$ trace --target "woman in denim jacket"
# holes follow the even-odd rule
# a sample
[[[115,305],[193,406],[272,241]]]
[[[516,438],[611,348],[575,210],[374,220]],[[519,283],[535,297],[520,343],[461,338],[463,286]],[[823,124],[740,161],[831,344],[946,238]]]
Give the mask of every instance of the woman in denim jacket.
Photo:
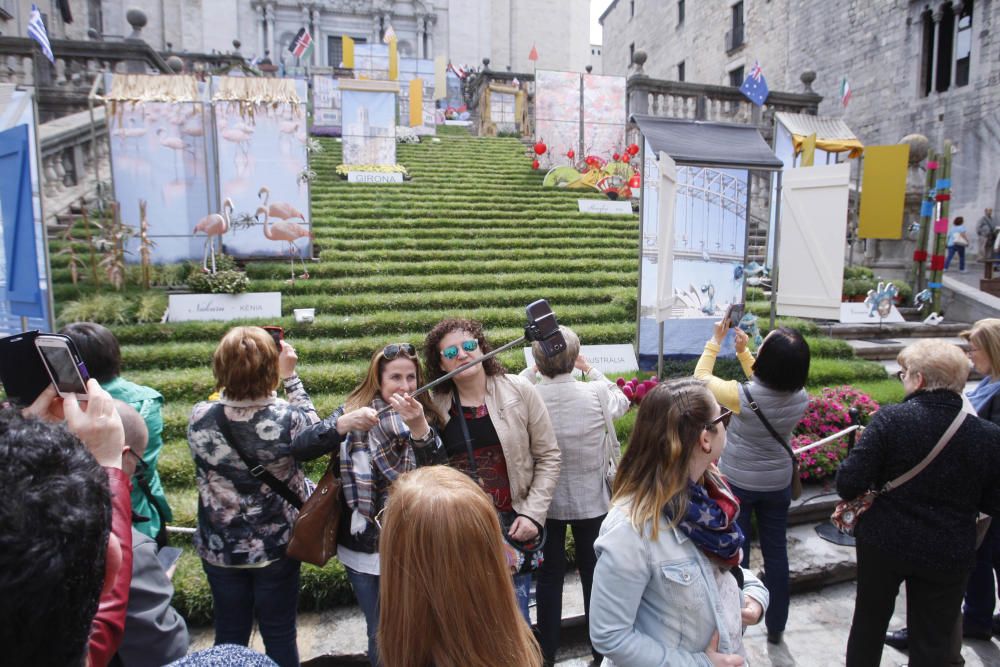
[[[621,461],[614,484],[613,505],[595,545],[598,559],[594,577],[590,614],[590,634],[593,647],[607,657],[603,664],[633,667],[688,666],[744,666],[746,655],[742,641],[743,626],[759,622],[769,598],[766,589],[751,573],[738,567],[744,538],[735,519],[740,506],[715,465],[725,445],[729,411],[721,409],[703,382],[689,378],[659,384],[643,398],[629,445]]]

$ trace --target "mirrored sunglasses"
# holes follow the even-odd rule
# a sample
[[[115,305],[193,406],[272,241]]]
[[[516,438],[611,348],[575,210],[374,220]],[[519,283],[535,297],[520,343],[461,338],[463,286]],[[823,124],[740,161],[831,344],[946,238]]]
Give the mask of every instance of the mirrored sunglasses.
[[[442,350],[441,353],[444,358],[449,360],[454,359],[459,355],[459,346],[453,345]],[[478,348],[478,341],[474,339],[469,339],[461,343],[461,348],[466,352],[472,352]]]
[[[401,354],[412,358],[416,358],[416,351],[414,345],[407,343],[401,344],[391,344],[384,347],[382,354],[385,359],[390,361],[396,358]]]

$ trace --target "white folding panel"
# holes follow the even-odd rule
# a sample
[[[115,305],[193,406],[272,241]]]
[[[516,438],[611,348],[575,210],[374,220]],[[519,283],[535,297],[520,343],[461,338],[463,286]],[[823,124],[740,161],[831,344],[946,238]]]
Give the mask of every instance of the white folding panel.
[[[670,317],[674,301],[673,292],[673,255],[675,240],[674,226],[677,184],[677,168],[673,159],[666,153],[661,151],[659,157],[659,186],[658,237],[659,245],[658,252],[659,260],[657,264],[657,297],[656,318],[659,323]]]
[[[783,177],[777,253],[777,315],[796,316],[837,320],[840,316],[841,290],[844,262],[843,249],[847,223],[850,165],[844,164],[798,168],[785,171]]]

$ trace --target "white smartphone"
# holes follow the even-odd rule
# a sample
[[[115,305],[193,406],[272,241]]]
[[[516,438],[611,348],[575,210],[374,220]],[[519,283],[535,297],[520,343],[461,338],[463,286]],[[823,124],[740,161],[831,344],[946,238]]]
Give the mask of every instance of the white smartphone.
[[[35,345],[46,369],[60,397],[75,396],[80,400],[87,400],[87,390],[86,385],[89,375],[73,341],[65,336],[54,334],[39,334],[35,340]]]

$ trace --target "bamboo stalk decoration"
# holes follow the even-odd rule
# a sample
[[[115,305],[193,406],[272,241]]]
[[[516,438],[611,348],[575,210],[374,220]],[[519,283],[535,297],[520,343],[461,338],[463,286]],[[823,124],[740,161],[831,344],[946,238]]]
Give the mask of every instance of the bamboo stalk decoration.
[[[151,283],[151,261],[152,249],[157,245],[149,237],[149,225],[146,213],[147,204],[146,200],[139,199],[140,223],[140,258],[142,270],[142,284],[145,289],[150,289]]]
[[[934,151],[929,151],[926,166],[926,178],[924,194],[922,203],[917,245],[913,255],[914,261],[914,294],[921,292],[925,286],[925,265],[928,255],[927,249],[929,244],[930,230],[934,217],[935,204],[934,199],[934,185],[938,166],[937,155]]]
[[[938,177],[935,183],[935,201],[940,204],[940,216],[935,222],[935,229],[936,235],[934,251],[931,261],[931,279],[927,286],[932,289],[932,312],[940,312],[942,280],[947,239],[951,192],[951,168],[952,146],[950,141],[945,141]]]

